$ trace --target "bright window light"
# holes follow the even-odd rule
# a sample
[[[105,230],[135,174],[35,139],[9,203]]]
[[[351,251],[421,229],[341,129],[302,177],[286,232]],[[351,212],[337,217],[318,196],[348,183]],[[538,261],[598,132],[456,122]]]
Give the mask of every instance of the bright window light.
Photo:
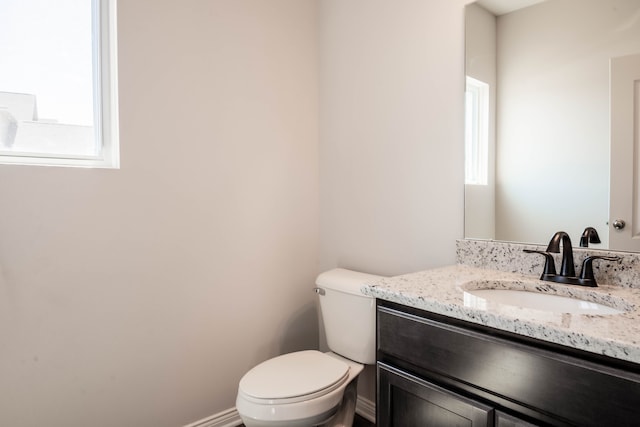
[[[465,183],[472,185],[488,185],[488,149],[489,127],[489,85],[476,79],[466,76],[465,111]]]
[[[0,17],[0,163],[36,164],[96,167],[118,167],[118,144],[115,19],[116,0],[2,0]]]

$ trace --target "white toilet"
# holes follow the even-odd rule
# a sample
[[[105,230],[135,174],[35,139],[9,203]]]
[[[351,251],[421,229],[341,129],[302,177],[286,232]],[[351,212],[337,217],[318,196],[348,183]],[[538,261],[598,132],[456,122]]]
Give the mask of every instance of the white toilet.
[[[338,427],[352,427],[355,410],[357,387],[357,377],[366,364],[375,364],[375,299],[362,294],[359,289],[363,284],[379,278],[378,276],[341,269],[334,269],[319,275],[316,281],[326,338],[331,352],[323,353],[313,350],[295,352],[276,357],[259,364],[244,375],[239,384],[236,407],[246,427],[306,427],[315,426]]]

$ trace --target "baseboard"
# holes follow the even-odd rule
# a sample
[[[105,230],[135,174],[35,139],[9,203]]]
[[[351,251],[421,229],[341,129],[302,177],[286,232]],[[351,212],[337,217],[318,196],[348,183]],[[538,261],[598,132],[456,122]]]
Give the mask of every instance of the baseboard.
[[[376,408],[375,403],[365,398],[358,396],[356,403],[356,413],[371,422],[375,424],[376,422]]]
[[[236,427],[241,425],[242,421],[235,407],[227,410],[190,424],[183,427]],[[358,396],[356,403],[356,413],[366,419],[374,423],[376,422],[375,408],[375,404],[369,400]]]
[[[236,427],[241,425],[242,421],[235,407],[219,413],[206,418],[195,422],[183,427]]]

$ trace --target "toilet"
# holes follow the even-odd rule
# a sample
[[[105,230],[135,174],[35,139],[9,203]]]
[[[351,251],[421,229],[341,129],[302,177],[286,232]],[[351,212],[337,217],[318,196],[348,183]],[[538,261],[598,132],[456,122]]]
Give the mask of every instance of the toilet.
[[[246,427],[308,427],[313,426],[336,427],[351,427],[354,419],[357,391],[357,378],[366,364],[375,364],[375,299],[364,295],[359,291],[362,285],[380,278],[379,276],[342,269],[335,269],[320,274],[316,281],[322,319],[330,352],[324,353],[314,350],[300,351],[282,355],[265,361],[248,371],[240,380],[236,402],[236,408]]]

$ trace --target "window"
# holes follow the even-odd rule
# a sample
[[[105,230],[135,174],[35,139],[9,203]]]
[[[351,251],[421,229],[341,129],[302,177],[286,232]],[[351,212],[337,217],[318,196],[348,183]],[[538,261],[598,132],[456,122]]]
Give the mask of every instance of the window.
[[[0,7],[0,163],[35,164],[118,168],[117,74],[115,30],[116,0],[2,0]]]
[[[488,149],[489,127],[489,85],[485,83],[467,76],[466,78],[465,109],[465,184],[478,185],[487,185],[488,181]]]

